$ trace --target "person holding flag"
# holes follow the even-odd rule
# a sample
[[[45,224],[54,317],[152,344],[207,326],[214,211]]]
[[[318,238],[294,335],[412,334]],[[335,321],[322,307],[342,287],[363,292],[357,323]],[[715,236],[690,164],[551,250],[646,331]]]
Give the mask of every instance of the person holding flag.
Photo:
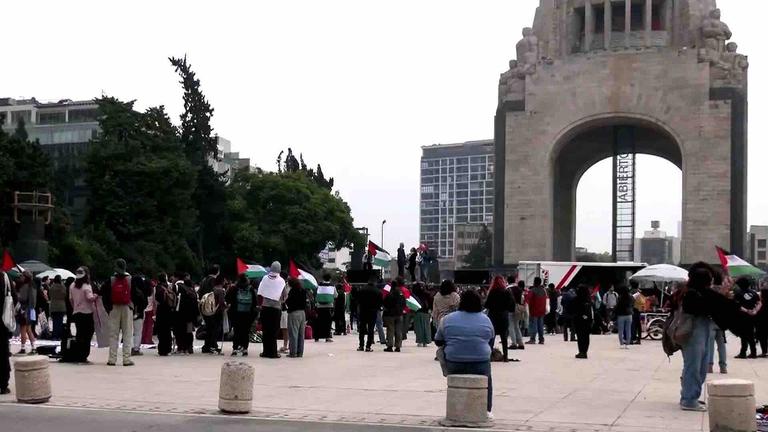
[[[338,295],[336,288],[331,282],[331,275],[327,273],[323,275],[323,282],[317,287],[316,304],[317,313],[316,328],[313,328],[315,343],[324,338],[327,343],[333,342],[331,327],[332,326],[334,310],[334,302]]]
[[[280,329],[280,322],[282,311],[282,306],[287,297],[286,281],[280,276],[281,268],[281,264],[276,261],[271,265],[269,274],[262,279],[258,289],[258,295],[261,305],[262,340],[263,350],[259,357],[266,358],[276,359],[281,357],[278,352],[277,343],[277,334]]]
[[[383,317],[384,323],[386,330],[387,348],[383,351],[388,352],[401,352],[403,329],[403,314],[406,307],[406,298],[402,290],[402,279],[393,280],[389,289],[385,288],[383,306],[384,306]]]

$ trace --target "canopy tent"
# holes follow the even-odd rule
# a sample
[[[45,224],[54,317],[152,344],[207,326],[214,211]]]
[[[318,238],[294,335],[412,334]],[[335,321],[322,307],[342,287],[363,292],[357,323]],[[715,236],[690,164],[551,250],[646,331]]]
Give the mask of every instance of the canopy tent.
[[[630,280],[654,282],[684,282],[688,280],[688,272],[684,269],[673,265],[665,264],[659,264],[647,267],[639,271],[629,278]]]
[[[43,272],[36,275],[36,278],[41,279],[47,277],[50,279],[54,279],[57,275],[61,277],[62,280],[66,280],[70,278],[75,278],[75,274],[68,270],[59,268],[54,268],[54,269]]]
[[[53,270],[53,268],[42,262],[33,260],[29,260],[18,264],[25,270],[29,271],[33,274],[37,274],[48,271]]]

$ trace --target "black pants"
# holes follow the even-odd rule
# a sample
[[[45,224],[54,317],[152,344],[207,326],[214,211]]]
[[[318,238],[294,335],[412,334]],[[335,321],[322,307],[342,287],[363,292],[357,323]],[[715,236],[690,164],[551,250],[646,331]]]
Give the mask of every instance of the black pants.
[[[572,342],[576,340],[576,334],[575,330],[573,326],[574,320],[571,318],[562,317],[562,329],[564,341],[568,342],[569,340]],[[569,330],[570,332],[570,339],[569,336]]]
[[[376,312],[371,313],[364,313],[360,315],[358,328],[359,336],[359,347],[365,347],[369,348],[373,346],[374,340],[374,335],[375,325],[377,317]],[[367,343],[364,342],[367,335]]]
[[[740,356],[747,356],[747,350],[749,349],[750,355],[756,355],[756,341],[754,331],[753,329],[752,331],[745,335],[741,337],[741,347]]]
[[[768,354],[768,325],[758,324],[757,331],[757,339],[760,345],[761,349],[761,354],[765,355]],[[768,307],[768,305],[764,305],[763,307]]]
[[[154,328],[158,338],[158,344],[157,348],[159,356],[167,356],[172,350],[172,331],[171,317],[163,313],[157,315]]]
[[[334,313],[334,324],[335,330],[334,335],[346,335],[346,316],[343,309],[338,313]]]
[[[496,334],[501,340],[503,357],[506,361],[508,358],[508,348],[509,324],[508,313],[505,312],[501,314],[488,314],[494,328]],[[493,350],[495,343],[495,337],[490,343],[491,349]]]
[[[77,313],[73,315],[73,320],[76,329],[75,342],[76,353],[73,360],[80,362],[85,362],[89,358],[91,347],[91,343],[95,330],[93,316],[93,314]]]
[[[577,342],[579,354],[587,354],[589,349],[590,343],[590,331],[593,324],[591,320],[575,320],[574,324],[575,330],[577,337]]]
[[[250,343],[250,335],[254,320],[253,314],[249,312],[239,312],[235,311],[229,314],[232,320],[233,336],[233,350],[240,350],[247,351]],[[262,321],[262,339],[266,342],[266,328],[264,323]],[[276,351],[276,329],[273,333],[273,337]],[[276,327],[279,327],[280,311],[277,309],[278,315],[277,323]],[[273,308],[265,308],[265,310],[277,310]],[[222,321],[218,322],[220,328]]]
[[[9,384],[11,368],[9,356],[10,351],[9,342],[9,334],[6,328],[0,323],[0,389],[4,389],[8,388]]]
[[[215,351],[219,349],[218,342],[221,338],[223,318],[222,314],[216,314],[209,317],[204,317],[206,328],[206,333],[205,342],[202,350],[205,352]]]
[[[410,276],[412,282],[416,282],[415,269],[415,267],[409,267],[408,269]]]
[[[633,309],[632,326],[632,343],[640,344],[642,338],[641,315],[640,311],[636,309]]]
[[[400,277],[404,277],[405,275],[405,265],[403,264],[399,264],[398,262],[398,276]]]
[[[63,320],[66,313],[64,312],[51,312],[51,318],[53,330],[52,335],[53,340],[61,340],[63,333],[63,326],[64,328]]]
[[[277,342],[277,334],[280,330],[281,309],[266,307],[262,309],[261,317],[262,329],[262,343],[263,347],[262,356],[269,358],[274,358],[278,357]],[[250,328],[248,325],[248,330],[244,330],[248,332]],[[236,335],[238,331],[236,326]]]
[[[176,341],[176,351],[180,353],[189,353],[193,348],[191,334],[187,332],[188,326],[188,322],[180,319],[174,323],[173,331],[174,337]]]
[[[317,308],[317,317],[315,321],[315,326],[313,326],[314,338],[317,342],[320,339],[330,339],[332,336],[331,328],[333,320],[333,308]]]

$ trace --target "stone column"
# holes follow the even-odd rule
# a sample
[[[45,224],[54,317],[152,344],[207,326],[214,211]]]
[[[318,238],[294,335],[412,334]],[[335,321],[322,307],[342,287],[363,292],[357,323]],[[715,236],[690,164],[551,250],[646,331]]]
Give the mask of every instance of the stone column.
[[[491,425],[487,415],[487,397],[488,381],[486,376],[478,375],[448,375],[447,380],[448,386],[446,404],[446,418],[438,422],[445,427],[462,427],[483,428]]]
[[[17,400],[21,403],[36,404],[48,402],[52,395],[49,370],[49,359],[44,356],[27,356],[14,361],[14,374]]]
[[[585,4],[585,21],[584,25],[585,31],[585,45],[582,50],[583,52],[587,52],[591,51],[593,38],[594,29],[593,8],[591,2],[591,0],[587,0]]]
[[[754,389],[754,385],[751,381],[733,379],[715,381],[708,384],[708,402],[709,429],[713,432],[740,431],[749,432],[757,430],[755,415],[756,402]]]
[[[645,0],[645,10],[644,14],[645,28],[645,46],[650,48],[652,40],[652,13],[653,7],[652,0]]]
[[[229,413],[247,413],[251,411],[252,405],[254,378],[254,367],[247,363],[235,361],[228,361],[222,365],[221,369],[219,399],[219,408],[222,412]]]
[[[611,50],[612,26],[612,5],[611,0],[604,0],[604,50]]]
[[[630,44],[631,22],[631,0],[625,0],[625,48],[630,48]]]

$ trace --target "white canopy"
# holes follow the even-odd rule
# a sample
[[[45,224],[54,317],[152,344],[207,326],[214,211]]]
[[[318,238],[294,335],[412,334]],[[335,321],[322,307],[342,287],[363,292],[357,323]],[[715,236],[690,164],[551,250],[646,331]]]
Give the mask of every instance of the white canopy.
[[[69,278],[75,278],[75,275],[71,272],[65,269],[58,268],[54,268],[54,269],[46,271],[41,273],[36,276],[39,279],[43,279],[41,278],[47,277],[50,279],[56,278],[54,277],[58,275],[61,276],[62,280],[65,280]]]
[[[673,265],[663,264],[658,264],[647,267],[639,271],[630,277],[631,280],[657,282],[684,282],[688,280],[688,272],[684,269]]]

